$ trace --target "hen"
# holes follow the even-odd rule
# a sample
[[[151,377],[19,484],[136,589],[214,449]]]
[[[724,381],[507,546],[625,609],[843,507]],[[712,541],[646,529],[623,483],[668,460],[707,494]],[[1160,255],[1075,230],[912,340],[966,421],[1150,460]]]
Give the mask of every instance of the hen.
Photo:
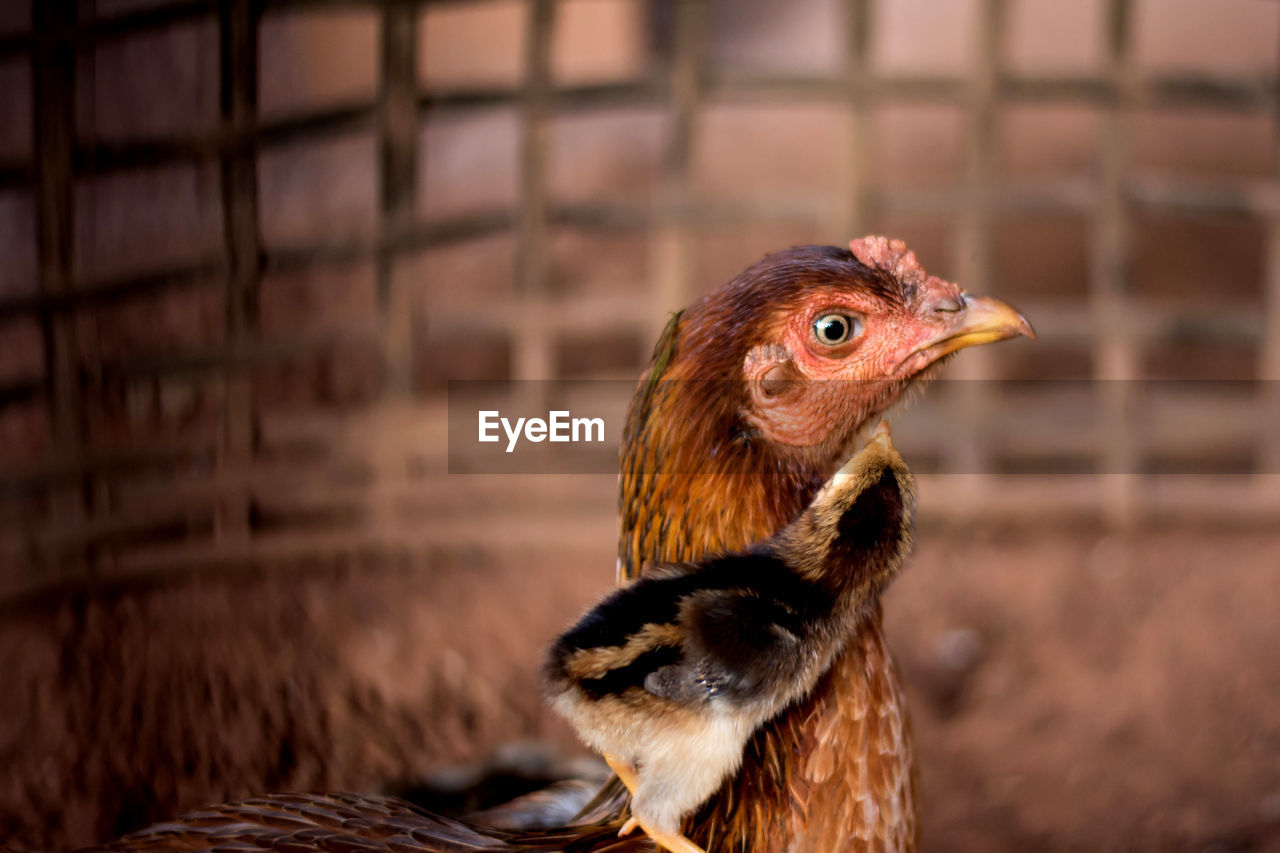
[[[927,275],[902,242],[872,237],[852,241],[849,248],[802,246],[768,256],[672,318],[627,414],[621,458],[619,580],[630,583],[658,564],[695,561],[715,553],[742,550],[777,533],[809,504],[823,482],[850,456],[860,430],[934,372],[930,369],[960,348],[1034,333],[1021,315],[999,300],[970,297],[954,284]],[[683,834],[706,850],[781,853],[915,849],[917,823],[912,748],[898,678],[884,639],[878,602],[872,601],[844,650],[808,696],[755,733],[747,745],[742,766],[682,827]],[[119,840],[109,850],[202,850],[224,845],[295,850],[651,850],[650,840],[615,837],[626,818],[626,791],[616,783],[582,826],[517,833],[437,819],[395,801],[348,796],[269,798],[214,809]]]
[[[955,284],[927,275],[903,242],[874,236],[851,241],[849,250],[821,246],[799,247],[770,255],[672,319],[628,415],[622,446],[620,581],[641,577],[649,566],[735,550],[769,537],[802,510],[825,479],[847,458],[860,431],[914,387],[921,387],[946,357],[962,348],[1035,333],[1023,317],[1002,301],[969,296]],[[809,697],[760,730],[749,744],[742,769],[685,825],[685,835],[707,850],[823,853],[836,850],[908,850],[917,847],[916,788],[911,740],[897,674],[887,648],[877,601],[843,653]]]

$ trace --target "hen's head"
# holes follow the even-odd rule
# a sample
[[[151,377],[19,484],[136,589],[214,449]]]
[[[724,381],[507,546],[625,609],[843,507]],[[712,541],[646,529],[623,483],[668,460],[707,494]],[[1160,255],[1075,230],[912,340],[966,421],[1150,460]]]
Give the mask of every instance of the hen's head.
[[[955,284],[926,274],[902,241],[869,237],[852,241],[848,250],[823,246],[798,247],[770,255],[689,308],[681,319],[672,378],[729,378],[741,391],[730,396],[743,435],[776,447],[811,449],[826,459],[837,459],[857,431],[898,400],[905,390],[958,349],[1021,335],[1035,337],[1031,327],[1019,313],[999,300],[969,296]]]

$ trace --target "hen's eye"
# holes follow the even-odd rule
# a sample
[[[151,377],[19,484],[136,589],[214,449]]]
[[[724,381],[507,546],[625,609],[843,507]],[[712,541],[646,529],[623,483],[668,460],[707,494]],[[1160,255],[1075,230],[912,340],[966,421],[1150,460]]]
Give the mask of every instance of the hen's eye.
[[[845,314],[831,313],[822,316],[815,320],[812,327],[817,340],[824,345],[833,346],[845,343],[862,332],[862,322],[857,317]]]

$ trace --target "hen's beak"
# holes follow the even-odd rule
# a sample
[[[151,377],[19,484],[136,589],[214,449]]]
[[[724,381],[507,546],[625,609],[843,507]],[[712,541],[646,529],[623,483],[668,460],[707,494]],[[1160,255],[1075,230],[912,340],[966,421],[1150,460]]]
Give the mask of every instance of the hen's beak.
[[[970,297],[966,295],[959,310],[949,311],[953,316],[940,333],[918,347],[911,355],[924,354],[929,363],[963,348],[994,342],[1022,335],[1035,340],[1036,335],[1030,323],[1017,311],[1005,302],[989,297]]]

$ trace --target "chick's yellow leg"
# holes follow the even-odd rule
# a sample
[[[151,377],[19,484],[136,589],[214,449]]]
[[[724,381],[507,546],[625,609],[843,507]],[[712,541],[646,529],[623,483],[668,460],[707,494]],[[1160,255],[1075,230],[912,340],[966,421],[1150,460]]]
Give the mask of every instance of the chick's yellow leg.
[[[707,853],[703,849],[692,842],[680,833],[665,833],[656,831],[640,823],[640,827],[645,831],[649,838],[657,844],[659,848],[675,853]]]
[[[707,853],[679,833],[666,833],[657,831],[647,826],[632,815],[619,830],[618,837],[626,836],[638,827],[662,849],[675,853]],[[603,758],[611,769],[619,778],[634,798],[638,781],[634,766],[628,761],[610,753],[604,753]]]
[[[610,753],[603,753],[603,757],[609,767],[619,778],[630,793],[634,796],[637,788],[637,778],[634,766],[628,761]]]
[[[611,769],[619,778],[634,798],[637,784],[637,779],[634,767],[630,762],[610,753],[603,753],[603,758]],[[628,835],[637,827],[638,823],[634,817],[630,817],[619,830],[618,836],[622,837]]]

